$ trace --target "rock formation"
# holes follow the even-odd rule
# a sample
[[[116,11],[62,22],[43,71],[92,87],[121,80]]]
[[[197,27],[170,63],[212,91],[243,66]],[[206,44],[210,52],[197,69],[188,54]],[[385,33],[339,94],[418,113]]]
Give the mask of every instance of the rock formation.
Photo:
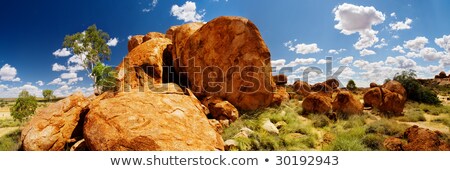
[[[164,55],[171,55],[164,52],[168,45],[172,43],[171,40],[164,38],[153,38],[143,43],[135,48],[131,51],[117,68],[119,83],[119,91],[128,91],[131,89],[137,89],[144,90],[148,89],[149,85],[157,84],[161,84],[163,81],[163,61]]]
[[[288,101],[289,101],[290,97],[289,93],[287,92],[285,87],[283,86],[277,86],[276,89],[275,93],[274,93],[272,101],[271,106],[280,106],[283,102]]]
[[[396,81],[389,81],[382,85],[382,89],[383,88],[390,90],[392,92],[398,93],[398,94],[402,95],[404,100],[406,100],[407,96],[407,94],[406,90],[400,82]]]
[[[280,85],[286,85],[288,81],[288,79],[286,75],[282,74],[274,76],[273,75],[273,79],[275,83],[275,84],[279,86]]]
[[[339,118],[346,118],[352,115],[356,115],[364,113],[363,112],[363,106],[359,100],[355,99],[355,98],[351,92],[345,91],[340,91],[336,96],[333,102],[332,101],[332,106],[333,112],[337,112],[336,113]]]
[[[312,93],[309,95],[304,99],[302,104],[303,112],[304,115],[309,114],[330,114],[330,113],[332,109],[332,98],[327,94],[320,92]]]
[[[408,128],[404,133],[405,142],[402,141],[402,139],[394,137],[390,137],[386,139],[383,144],[386,149],[392,151],[450,151],[450,145],[448,139],[446,135],[438,131],[432,131],[428,129],[417,127],[419,126],[415,125]]]
[[[127,93],[120,93],[113,98],[106,99],[91,107],[90,111],[86,116],[84,127],[84,136],[88,147],[92,150],[167,150],[173,151],[190,150],[223,150],[223,141],[220,135],[213,129],[201,108],[195,105],[197,100],[185,95],[176,93],[125,92]]]
[[[372,88],[367,91],[364,95],[364,106],[369,107],[373,107],[378,109],[383,113],[388,114],[388,116],[400,116],[404,115],[402,113],[406,102],[405,98],[401,95],[395,92],[391,92],[390,90],[384,88],[378,87],[376,88]]]
[[[370,88],[373,88],[378,87],[380,86],[376,83],[372,82],[371,84],[370,82]]]
[[[230,123],[234,122],[239,116],[239,112],[238,111],[232,104],[217,97],[213,96],[208,96],[210,97],[205,98],[202,100],[202,104],[208,108],[212,117],[213,118],[217,120],[224,127],[228,127]]]
[[[82,127],[84,115],[88,108],[89,100],[84,97],[82,93],[76,93],[68,97],[51,105],[44,109],[37,111],[33,118],[29,121],[22,131],[21,140],[23,149],[29,151],[57,151],[64,150],[67,144],[75,142],[77,138],[82,139]]]
[[[155,32],[150,32],[146,34],[143,38],[143,42],[145,42],[155,38],[165,38],[165,35],[161,33]]]
[[[272,101],[273,93],[275,86],[272,80],[270,58],[270,53],[257,28],[252,22],[247,19],[239,17],[219,17],[209,22],[202,26],[199,24],[192,24],[188,26],[183,25],[176,29],[173,38],[175,54],[175,58],[174,63],[181,62],[178,64],[174,64],[178,71],[186,71],[190,86],[195,95],[200,98],[211,96],[217,96],[229,102],[239,109],[246,110],[253,110],[269,106]]]
[[[309,84],[303,81],[295,81],[293,85],[294,87],[293,89],[296,93],[301,95],[305,97],[308,96],[311,91],[311,88]]]
[[[135,48],[141,44],[143,43],[143,37],[145,36],[141,35],[134,35],[136,36],[132,36],[128,42],[128,52],[130,52]]]

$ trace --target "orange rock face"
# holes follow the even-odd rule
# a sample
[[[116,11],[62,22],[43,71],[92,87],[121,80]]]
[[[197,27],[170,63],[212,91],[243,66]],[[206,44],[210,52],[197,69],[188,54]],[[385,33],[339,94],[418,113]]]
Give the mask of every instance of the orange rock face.
[[[309,84],[303,81],[295,81],[293,87],[294,85],[294,91],[298,94],[302,95],[304,97],[308,96],[311,91],[311,88]]]
[[[171,44],[171,40],[164,38],[154,38],[143,43],[131,51],[117,68],[118,74],[118,78],[120,87],[119,91],[127,91],[131,89],[139,88],[143,88],[147,89],[147,85],[158,84],[163,83],[163,61],[164,55],[170,55],[170,53],[163,53],[167,48],[167,46]]]
[[[286,85],[288,81],[288,79],[286,75],[282,74],[274,76],[273,75],[273,79],[276,85]]]
[[[408,143],[402,147],[406,151],[446,151],[450,150],[450,145],[439,138],[443,135],[443,134],[438,131],[432,131],[428,129],[420,128],[416,125],[409,128],[405,131],[404,136],[408,139]]]
[[[392,92],[398,93],[399,94],[403,96],[404,98],[402,99],[406,100],[407,94],[406,90],[400,82],[396,81],[390,81],[388,82],[384,84],[383,84],[382,88],[384,88],[390,90]]]
[[[332,101],[331,97],[327,94],[320,92],[318,93],[312,93],[305,98],[302,104],[303,112],[303,114],[328,114],[331,112],[332,108]]]
[[[363,106],[359,100],[355,99],[355,98],[351,92],[345,91],[340,91],[336,96],[332,104],[333,112],[337,112],[338,117],[342,118],[346,118],[352,115],[358,115],[363,113]]]
[[[275,86],[272,80],[270,58],[270,52],[263,40],[258,29],[252,22],[247,19],[239,17],[219,17],[207,23],[187,38],[186,37],[196,29],[182,29],[188,26],[183,25],[175,31],[174,40],[176,55],[180,60],[181,71],[186,71],[190,83],[190,87],[197,97],[217,96],[229,102],[239,109],[246,110],[253,110],[269,106],[272,101],[273,93]],[[188,33],[182,34],[180,30],[188,30]],[[180,35],[184,35],[180,39]]]
[[[143,43],[143,37],[145,36],[141,35],[134,35],[136,36],[132,36],[128,42],[128,52],[130,52],[135,48],[141,44]]]
[[[219,98],[214,96],[210,96],[210,97],[205,98],[202,100],[202,104],[207,107],[209,111],[213,118],[217,120],[222,126],[226,127],[230,126],[228,125],[238,119],[239,115],[239,113],[237,109],[230,103]]]
[[[277,86],[276,90],[273,96],[273,100],[271,105],[274,106],[279,106],[283,103],[282,102],[288,101],[290,100],[290,96],[288,92],[287,92],[285,87],[283,86]]]
[[[176,93],[178,92],[170,93],[130,92],[128,93],[120,93],[113,98],[101,100],[98,104],[92,106],[89,112],[86,116],[84,127],[84,135],[88,148],[92,150],[143,150],[158,151],[163,150],[167,151],[214,150],[223,150],[224,147],[222,138],[214,129],[210,124],[203,111],[197,104],[199,101],[187,95]]]
[[[143,42],[145,42],[155,38],[165,38],[165,35],[161,33],[157,32],[150,32],[146,34],[143,38]]]
[[[21,138],[23,149],[27,151],[58,151],[63,150],[72,138],[80,138],[77,136],[82,136],[81,130],[76,129],[78,125],[83,125],[79,123],[88,108],[89,100],[83,96],[82,92],[78,92],[43,109],[39,110],[31,120],[24,128],[22,131]]]

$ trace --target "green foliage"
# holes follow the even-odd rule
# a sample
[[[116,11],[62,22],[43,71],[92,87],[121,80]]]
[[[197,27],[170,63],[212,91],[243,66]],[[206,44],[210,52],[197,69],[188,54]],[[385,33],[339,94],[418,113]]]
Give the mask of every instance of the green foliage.
[[[0,137],[0,151],[17,151],[20,147],[20,139],[21,131],[19,130],[17,130],[12,133],[6,135],[2,137]]]
[[[47,90],[43,90],[42,94],[45,100],[48,102],[51,100],[55,98],[55,96],[53,94],[53,90],[45,89]]]
[[[88,27],[86,31],[76,33],[72,35],[68,35],[64,38],[63,47],[70,48],[75,55],[86,55],[86,58],[84,62],[84,67],[87,68],[92,69],[93,65],[104,60],[109,60],[111,52],[109,46],[108,48],[107,42],[110,37],[109,37],[108,33],[104,32],[100,29],[97,29],[95,24]]]
[[[411,70],[409,71],[404,71],[400,74],[396,74],[394,78],[394,80],[399,82],[403,85],[407,92],[408,99],[422,103],[437,105],[441,104],[441,102],[437,96],[437,94],[430,89],[421,85],[416,79],[416,76],[415,71]]]
[[[352,90],[352,91],[357,89],[356,82],[355,84],[354,80],[349,80],[346,87],[347,87],[348,90]]]
[[[0,119],[0,128],[13,127],[17,127],[21,125],[21,124],[18,120],[10,119]]]
[[[310,115],[310,117],[313,122],[313,126],[317,128],[323,128],[327,126],[331,123],[331,120],[326,116],[322,114],[321,115],[317,114],[314,114]]]
[[[98,61],[93,69],[92,75],[95,76],[95,81],[96,79],[95,85],[100,88],[102,92],[109,91],[115,91],[117,86],[116,87],[116,82],[117,74],[115,70],[111,67],[103,64],[104,63],[99,62]]]
[[[337,129],[335,135],[335,139],[329,144],[324,149],[324,150],[329,151],[366,151],[369,149],[364,145],[363,140],[364,135],[365,137],[365,131],[364,127],[360,126],[362,127],[357,127],[346,130],[345,129],[343,130]]]
[[[407,126],[399,124],[394,121],[386,119],[382,119],[377,121],[376,121],[367,125],[366,132],[366,134],[380,134],[390,136],[397,136],[403,134],[404,131],[406,130]]]
[[[426,119],[422,110],[415,108],[417,109],[414,109],[406,110],[405,114],[406,115],[399,118],[399,121],[408,122],[413,122],[426,121]]]
[[[102,61],[110,59],[111,51],[107,43],[109,37],[108,33],[104,32],[96,27],[95,24],[88,27],[86,31],[76,33],[72,35],[67,35],[64,39],[63,46],[72,50],[75,55],[82,56],[86,56],[83,62],[83,66],[86,70],[90,78],[94,81],[95,85],[100,85],[101,90],[105,89],[108,90],[116,86],[111,86],[111,82],[108,80],[111,69],[103,65],[96,69],[95,74],[94,71],[95,67],[99,66]],[[97,81],[98,78],[103,80]],[[100,87],[94,87],[97,89]],[[103,71],[105,69],[108,71]]]
[[[371,150],[376,151],[385,150],[383,144],[383,143],[385,139],[382,135],[378,134],[367,134],[363,137],[362,141],[365,146]]]
[[[284,104],[277,108],[270,108],[249,112],[245,112],[241,113],[241,117],[224,130],[222,136],[224,140],[233,139],[238,142],[238,150],[246,151],[253,150],[251,151],[284,150],[308,150],[315,149],[317,143],[318,135],[314,133],[312,124],[301,120],[299,114],[301,111],[300,103],[296,100],[292,100]],[[268,119],[273,123],[285,123],[278,126],[279,134],[271,134],[264,130],[261,126],[263,122],[267,120]],[[242,128],[250,128],[253,132],[247,137],[233,137],[240,132]]]
[[[4,107],[7,106],[8,103],[6,101],[2,100],[0,100],[0,107]]]
[[[35,96],[31,96],[27,91],[23,90],[19,95],[19,97],[16,101],[14,105],[10,108],[11,116],[15,119],[21,121],[28,118],[29,116],[33,115],[35,111],[38,106],[38,104]]]
[[[388,78],[384,80],[384,83],[386,83],[392,80],[389,78]]]

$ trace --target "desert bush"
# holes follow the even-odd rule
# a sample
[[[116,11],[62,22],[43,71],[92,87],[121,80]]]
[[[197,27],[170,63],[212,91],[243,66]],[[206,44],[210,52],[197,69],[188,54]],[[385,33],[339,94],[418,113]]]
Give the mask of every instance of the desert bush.
[[[17,121],[19,120],[9,119],[0,119],[0,128],[13,127],[17,127],[21,125],[21,122]]]
[[[313,114],[309,116],[313,122],[313,126],[317,128],[322,128],[328,126],[331,122],[331,121],[326,115],[320,114]]]
[[[394,80],[399,82],[403,85],[407,92],[407,95],[408,99],[422,103],[437,105],[441,104],[441,102],[437,96],[437,94],[430,89],[421,85],[416,79],[416,76],[415,71],[412,70],[408,71],[404,71],[395,75]]]
[[[301,112],[301,108],[297,100],[292,100],[287,102],[276,108],[270,108],[249,112],[243,112],[240,118],[225,129],[222,135],[224,140],[233,139],[238,142],[237,150],[247,151],[252,150],[252,151],[293,150],[309,150],[315,148],[318,136],[312,131],[314,127],[309,123],[302,122],[299,117],[299,113]],[[261,128],[262,123],[267,120],[268,119],[275,124],[278,122],[284,122],[285,124],[279,127],[279,134],[271,134]],[[250,129],[254,132],[247,137],[233,137],[237,134],[245,127]]]
[[[408,122],[413,122],[426,121],[426,119],[422,110],[418,109],[410,109],[405,112],[405,116],[403,116],[398,119],[399,121]]]
[[[447,118],[441,118],[433,119],[432,122],[441,123],[445,125],[450,128],[450,117],[445,117]]]
[[[371,150],[376,151],[385,150],[383,144],[383,143],[385,139],[383,136],[384,135],[376,134],[366,134],[363,138],[362,140],[364,145]]]
[[[366,151],[369,149],[364,145],[363,140],[363,138],[365,134],[365,130],[364,127],[356,127],[348,130],[338,130],[336,131],[334,140],[329,144],[325,146],[323,150],[328,151]]]
[[[368,134],[380,134],[390,136],[395,136],[403,134],[407,127],[406,125],[399,124],[394,121],[386,119],[382,119],[369,124],[368,123],[365,133]]]
[[[16,151],[20,148],[20,144],[19,139],[20,139],[21,131],[19,130],[17,130],[13,132],[2,137],[0,137],[0,151]]]
[[[446,114],[450,113],[450,106],[438,105],[432,105],[424,104],[420,104],[419,107],[421,110],[429,114],[437,116],[438,115],[442,114]]]
[[[10,108],[11,116],[15,119],[21,121],[22,121],[28,118],[29,116],[33,115],[35,111],[38,106],[38,104],[35,96],[30,95],[27,91],[23,90],[19,95],[19,97],[16,101],[13,107]]]
[[[355,80],[349,80],[346,86],[347,89],[353,91],[357,89],[357,87],[354,81]]]

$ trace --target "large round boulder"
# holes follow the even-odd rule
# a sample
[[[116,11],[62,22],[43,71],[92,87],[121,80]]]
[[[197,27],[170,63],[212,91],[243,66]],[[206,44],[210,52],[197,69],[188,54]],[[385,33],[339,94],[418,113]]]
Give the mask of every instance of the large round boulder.
[[[143,38],[143,42],[145,42],[155,38],[163,38],[167,37],[162,33],[156,32],[150,32],[146,34]]]
[[[306,82],[302,81],[295,81],[293,85],[293,91],[298,94],[303,95],[301,96],[306,97],[310,94],[311,90],[311,86]]]
[[[340,91],[336,96],[333,102],[332,101],[332,106],[333,112],[337,112],[336,113],[339,118],[347,118],[350,116],[355,115],[359,115],[363,113],[363,106],[360,101],[355,98],[351,92],[345,91]]]
[[[113,98],[105,99],[92,106],[89,112],[86,116],[84,127],[84,135],[87,147],[91,150],[114,151],[130,150],[147,151],[187,151],[194,150],[198,151],[213,150],[223,150],[224,147],[222,138],[214,129],[210,124],[202,108],[198,104],[201,104],[196,98],[176,92],[155,93],[147,92],[128,92],[124,93],[120,93]]]
[[[21,139],[23,149],[29,151],[58,151],[65,150],[69,143],[76,141],[77,138],[82,139],[82,127],[84,115],[88,108],[90,101],[84,97],[82,93],[78,92],[43,109],[37,111],[33,117],[22,130]]]
[[[384,88],[390,90],[392,92],[398,93],[399,94],[403,96],[406,101],[407,94],[406,90],[400,82],[396,81],[390,81],[383,84],[382,88]]]
[[[263,40],[257,27],[250,20],[240,17],[220,17],[208,22],[190,36],[185,43],[180,46],[175,41],[176,49],[176,54],[181,60],[180,66],[187,66],[182,69],[186,71],[190,83],[190,87],[196,96],[201,98],[209,96],[217,96],[229,102],[239,109],[246,110],[253,110],[269,106],[272,101],[272,94],[275,88],[275,84],[272,80],[270,57],[270,53],[268,48]],[[176,33],[174,39],[178,39],[178,33]],[[182,26],[176,30],[184,28]]]
[[[330,113],[332,109],[332,100],[330,96],[328,94],[320,92],[312,93],[305,98],[302,103],[303,113],[304,115],[311,114],[326,114],[326,115],[330,114]]]

